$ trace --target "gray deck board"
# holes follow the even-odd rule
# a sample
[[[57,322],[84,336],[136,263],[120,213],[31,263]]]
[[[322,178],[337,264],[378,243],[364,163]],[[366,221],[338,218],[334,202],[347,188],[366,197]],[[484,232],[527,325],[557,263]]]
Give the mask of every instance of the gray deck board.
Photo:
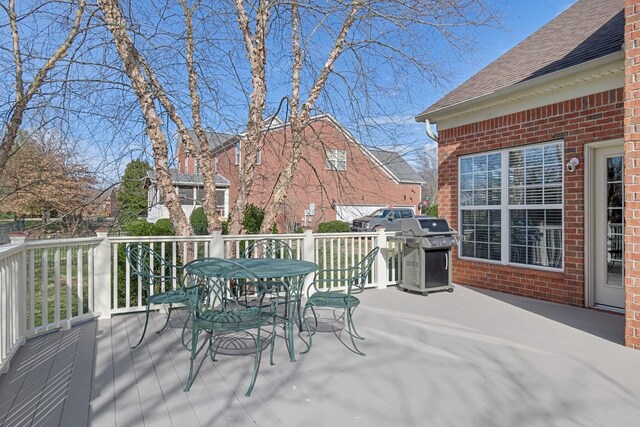
[[[112,340],[112,335],[113,329],[111,320],[100,320],[96,322],[97,326],[95,350],[95,365],[93,371],[93,378],[91,391],[90,414],[90,424],[96,426],[116,426],[115,405],[116,399],[113,363]]]
[[[60,418],[60,425],[64,426],[77,425],[88,425],[89,422],[91,394],[88,390],[91,390],[93,376],[87,373],[92,373],[95,356],[95,343],[97,322],[87,322],[82,327],[82,333],[78,341],[73,366],[74,374],[69,381],[67,394],[64,405],[64,409]]]
[[[263,355],[262,365],[252,397],[245,397],[253,362],[252,356],[234,357],[220,355],[215,363],[201,353],[198,358],[199,370],[190,392],[183,392],[189,369],[189,353],[179,342],[186,311],[180,309],[172,318],[171,327],[159,335],[154,332],[163,325],[165,313],[153,313],[144,342],[132,351],[128,347],[137,341],[144,323],[144,314],[119,315],[28,340],[15,357],[8,373],[0,378],[0,426],[145,426],[335,426],[350,425],[457,426],[636,425],[640,416],[636,398],[640,393],[640,353],[621,346],[623,316],[524,299],[507,295],[458,287],[453,294],[433,294],[426,298],[393,290],[365,292],[354,319],[366,340],[360,344],[366,358],[351,353],[330,333],[317,333],[311,352],[290,363],[283,337],[276,339],[275,366],[270,366],[268,350]],[[297,337],[297,351],[305,347]]]
[[[113,329],[111,342],[113,355],[114,389],[116,398],[115,407],[116,424],[120,426],[134,425],[144,422],[144,418],[139,395],[139,390],[136,384],[136,379],[133,367],[132,355],[129,347],[136,342],[136,336],[132,337],[128,334],[132,331],[128,331],[125,320],[125,316],[116,316],[110,320]]]

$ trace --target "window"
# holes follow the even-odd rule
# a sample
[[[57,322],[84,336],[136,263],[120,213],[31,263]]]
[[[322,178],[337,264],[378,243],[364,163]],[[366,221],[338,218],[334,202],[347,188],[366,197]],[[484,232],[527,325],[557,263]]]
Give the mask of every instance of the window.
[[[240,165],[241,159],[241,145],[240,141],[237,141],[235,144],[235,165]]]
[[[464,239],[461,245],[461,256],[507,263],[530,265],[558,269],[562,269],[563,249],[563,216],[562,203],[563,181],[562,142],[463,157],[459,164],[459,193],[460,227]]]
[[[178,194],[180,199],[181,205],[185,205],[189,206],[194,204],[194,188],[192,187],[178,187]]]
[[[262,149],[259,149],[257,153],[256,161],[256,165],[261,165],[262,163]]]
[[[346,150],[330,149],[325,150],[326,158],[326,169],[341,171],[345,171],[347,168],[347,155]]]
[[[501,171],[501,154],[496,152],[491,154],[462,158],[460,162],[460,185],[461,227],[462,233],[465,237],[462,243],[461,255],[467,257],[500,261],[502,248],[501,235],[501,184],[502,180]]]

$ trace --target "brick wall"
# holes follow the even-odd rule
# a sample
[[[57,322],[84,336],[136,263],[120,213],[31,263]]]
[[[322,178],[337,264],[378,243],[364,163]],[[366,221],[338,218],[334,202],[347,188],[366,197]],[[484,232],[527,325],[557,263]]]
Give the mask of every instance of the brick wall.
[[[626,315],[625,341],[627,346],[640,350],[640,1],[625,0],[625,57],[625,116],[624,120],[625,156],[625,275]]]
[[[623,89],[617,89],[596,94],[441,131],[439,138],[439,192],[440,214],[448,219],[452,225],[458,226],[458,156],[562,139],[565,147],[564,162],[576,156],[584,165],[583,150],[584,144],[599,141],[623,138]],[[579,167],[574,173],[565,173],[564,210],[565,237],[564,246],[564,272],[550,272],[524,267],[506,266],[458,259],[454,250],[453,281],[459,283],[557,302],[584,306],[584,167]]]

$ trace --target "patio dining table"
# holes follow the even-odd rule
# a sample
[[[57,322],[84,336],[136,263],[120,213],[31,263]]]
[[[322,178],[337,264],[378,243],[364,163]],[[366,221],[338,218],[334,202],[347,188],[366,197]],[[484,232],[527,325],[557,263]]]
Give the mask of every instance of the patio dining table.
[[[285,308],[284,315],[280,317],[285,321],[288,338],[286,339],[291,361],[295,361],[294,340],[294,324],[300,321],[300,304],[305,276],[318,270],[318,265],[312,262],[302,260],[271,258],[234,258],[229,260],[246,269],[259,278],[268,280],[283,279],[276,284],[282,287],[285,294]],[[219,267],[214,261],[208,262],[208,259],[204,258],[193,263],[190,268],[191,272],[203,276],[219,274],[229,279],[247,279],[246,274],[240,269],[220,272]]]

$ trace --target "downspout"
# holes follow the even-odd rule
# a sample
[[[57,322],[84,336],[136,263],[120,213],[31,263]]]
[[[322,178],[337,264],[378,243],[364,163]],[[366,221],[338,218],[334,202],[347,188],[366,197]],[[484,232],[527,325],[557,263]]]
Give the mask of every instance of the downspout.
[[[425,129],[426,133],[429,137],[431,139],[435,142],[438,143],[438,136],[437,136],[433,133],[431,129],[431,125],[429,119],[425,118]]]

